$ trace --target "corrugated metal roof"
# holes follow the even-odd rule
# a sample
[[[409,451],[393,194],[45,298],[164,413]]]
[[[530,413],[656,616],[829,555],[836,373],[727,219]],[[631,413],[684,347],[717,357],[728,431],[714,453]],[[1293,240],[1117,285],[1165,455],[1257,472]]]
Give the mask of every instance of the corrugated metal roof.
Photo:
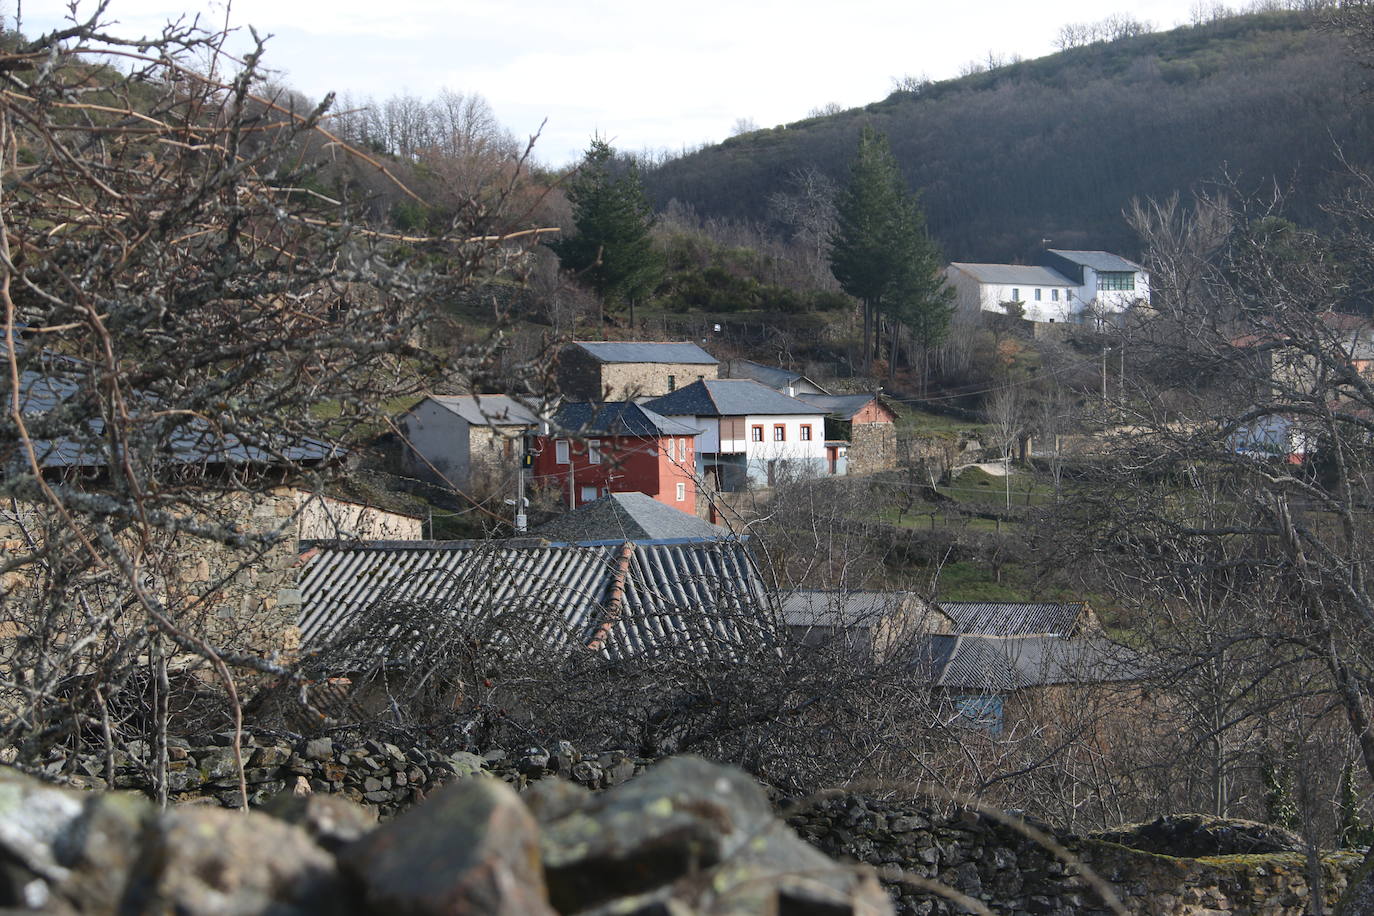
[[[549,648],[573,650],[590,644],[603,626],[609,631],[600,652],[613,659],[650,654],[686,652],[704,657],[727,657],[768,640],[766,593],[744,545],[737,541],[670,540],[634,541],[624,581],[624,602],[618,614],[606,613],[623,540],[558,544],[532,538],[503,541],[331,543],[314,546],[300,580],[302,608],[299,620],[304,645],[317,649],[349,636],[349,625],[365,611],[382,611],[391,606],[426,604],[433,612],[460,615],[485,630],[506,628],[516,639],[534,631]]]
[[[1142,266],[1117,255],[1105,251],[1095,250],[1066,250],[1046,249],[1051,254],[1057,255],[1075,263],[1088,267],[1096,271],[1107,272],[1132,272],[1144,270]]]
[[[701,430],[676,420],[670,419],[632,400],[597,404],[584,402],[565,404],[552,419],[556,427],[565,432],[581,435],[599,434],[625,436],[692,436],[701,434]]]
[[[1025,688],[1058,684],[1091,684],[1138,680],[1145,673],[1143,656],[1131,649],[1101,637],[1063,638],[1043,636],[1000,638],[965,635],[937,635],[926,638],[914,665],[928,675],[933,686],[954,690],[981,693],[1005,693]]]
[[[429,399],[474,425],[509,425],[528,426],[538,423],[538,415],[509,396],[496,394],[462,396],[440,395],[430,395]]]
[[[729,379],[725,380],[700,380],[671,393],[648,401],[646,406],[666,416],[758,416],[803,414],[820,415],[827,411],[783,394],[751,379]]]
[[[1003,636],[1059,635],[1068,636],[1076,632],[1087,607],[1082,602],[1064,603],[970,602],[942,602],[938,605],[953,621],[957,632],[975,635]]]
[[[574,341],[573,345],[580,347],[600,361],[610,363],[659,363],[716,365],[718,361],[698,345],[688,342],[593,341]]]
[[[957,268],[973,277],[980,282],[989,284],[1050,287],[1072,287],[1077,285],[1072,280],[1046,267],[1021,265],[966,263],[955,262],[950,265]]]
[[[565,514],[535,529],[534,534],[558,540],[579,541],[594,539],[633,539],[698,538],[715,539],[731,537],[729,532],[698,517],[676,509],[640,492],[612,493]]]

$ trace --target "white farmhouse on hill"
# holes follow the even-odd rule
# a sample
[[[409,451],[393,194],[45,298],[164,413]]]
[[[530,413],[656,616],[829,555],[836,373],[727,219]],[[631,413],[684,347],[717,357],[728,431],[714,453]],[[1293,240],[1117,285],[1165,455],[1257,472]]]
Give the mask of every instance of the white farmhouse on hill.
[[[1043,253],[1039,266],[953,262],[946,270],[947,281],[956,293],[956,300],[960,309],[1006,315],[1018,311],[1026,320],[1039,323],[1073,323],[1119,315],[1138,304],[1149,304],[1149,273],[1140,265],[1107,251],[1050,250]]]

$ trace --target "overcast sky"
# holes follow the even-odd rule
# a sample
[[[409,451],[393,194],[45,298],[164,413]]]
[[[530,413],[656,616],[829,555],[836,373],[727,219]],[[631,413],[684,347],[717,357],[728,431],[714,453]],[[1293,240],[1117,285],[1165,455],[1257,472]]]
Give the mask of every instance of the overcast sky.
[[[484,95],[502,122],[523,139],[546,122],[535,157],[554,167],[574,161],[596,132],[622,150],[679,149],[724,139],[742,117],[766,127],[799,119],[830,102],[853,108],[888,95],[894,78],[910,74],[940,79],[956,75],[964,63],[993,54],[1031,58],[1051,53],[1059,26],[1125,12],[1163,28],[1184,23],[1198,0],[1138,0],[1130,7],[1115,7],[1096,0],[851,0],[846,4],[808,0],[697,0],[692,4],[629,0],[235,0],[229,21],[274,35],[265,58],[295,88],[316,98],[329,90],[379,98],[403,92],[429,97],[442,88]],[[150,33],[170,17],[198,13],[222,23],[227,6],[220,0],[112,0],[109,17],[121,23],[115,34]],[[62,24],[64,0],[0,0],[0,11],[12,15],[20,3],[24,32],[32,36]]]

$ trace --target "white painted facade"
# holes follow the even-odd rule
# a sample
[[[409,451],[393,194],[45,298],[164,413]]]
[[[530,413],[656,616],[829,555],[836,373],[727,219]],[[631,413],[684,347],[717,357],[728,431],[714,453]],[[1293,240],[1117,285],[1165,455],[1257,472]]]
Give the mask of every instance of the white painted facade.
[[[716,463],[743,463],[749,481],[758,485],[768,485],[773,475],[785,468],[788,473],[819,475],[826,472],[824,413],[819,411],[814,414],[754,415],[739,417],[715,417],[673,416],[674,419],[703,430],[696,446],[704,466]]]
[[[1008,315],[1007,303],[1019,303],[1025,320],[1043,323],[1067,323],[1116,316],[1140,304],[1148,304],[1150,297],[1149,273],[1142,269],[1101,272],[1087,265],[1077,265],[1076,270],[1081,271],[1082,282],[1051,267],[1014,265],[955,263],[946,268],[946,280],[954,290],[958,307],[970,313],[980,312]]]

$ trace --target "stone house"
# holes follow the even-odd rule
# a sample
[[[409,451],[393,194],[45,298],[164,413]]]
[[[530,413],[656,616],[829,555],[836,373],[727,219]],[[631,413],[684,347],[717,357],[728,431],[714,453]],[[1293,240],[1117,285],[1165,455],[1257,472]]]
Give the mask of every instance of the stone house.
[[[462,489],[479,488],[486,490],[502,487],[514,474],[524,449],[524,438],[538,428],[539,418],[534,411],[507,396],[493,394],[460,396],[428,395],[399,417],[398,425],[404,436],[403,466],[409,474],[439,485]]]
[[[878,394],[833,395],[800,393],[796,398],[825,411],[826,469],[830,475],[866,475],[897,467],[896,411]]]
[[[557,383],[562,396],[571,401],[598,402],[662,396],[700,380],[714,380],[719,376],[719,362],[696,344],[688,342],[576,341],[567,345],[559,352],[557,364]]]

